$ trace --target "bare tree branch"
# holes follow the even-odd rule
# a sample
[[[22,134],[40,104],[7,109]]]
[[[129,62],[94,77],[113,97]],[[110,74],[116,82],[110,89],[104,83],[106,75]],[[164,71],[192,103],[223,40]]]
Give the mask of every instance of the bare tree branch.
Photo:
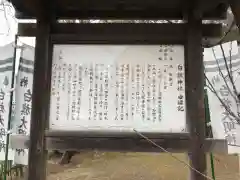
[[[232,65],[232,42],[231,40],[229,53],[230,55],[230,74],[233,80],[233,76]]]
[[[222,44],[220,44],[221,52],[222,50],[222,56],[223,54],[225,64],[229,78],[232,85],[233,89],[234,92],[236,97],[238,98],[238,93],[235,85],[232,77],[229,69],[228,66],[225,54],[225,52],[224,52]]]
[[[226,80],[226,78],[225,78],[223,73],[221,69],[218,61],[214,50],[212,47],[212,51],[216,62],[218,67],[219,72],[224,81],[225,84],[228,90],[232,97],[236,100],[236,97],[232,92]]]
[[[239,105],[240,105],[237,91],[232,92],[225,77],[222,72],[218,61],[217,60],[215,52],[212,47],[212,51],[215,59],[217,63],[219,72],[224,81],[227,88],[229,92],[233,98],[237,108],[237,114],[239,117],[240,112],[240,108]],[[227,76],[233,80],[230,70],[229,70],[226,58],[225,53],[222,47],[221,49],[223,57],[224,55],[224,60],[226,68],[228,73],[227,72]],[[233,90],[235,86],[236,89],[236,87],[234,83],[235,82],[230,81],[230,83],[232,84]],[[230,59],[232,59],[231,52],[230,53]],[[230,47],[230,51],[232,51],[232,47]],[[231,64],[230,67],[233,65],[230,63]],[[222,46],[222,45],[223,44],[219,45]]]
[[[7,15],[6,8],[5,6],[7,5],[3,3],[1,5],[3,8],[4,16],[8,27],[7,36],[9,35],[10,31],[10,26]]]

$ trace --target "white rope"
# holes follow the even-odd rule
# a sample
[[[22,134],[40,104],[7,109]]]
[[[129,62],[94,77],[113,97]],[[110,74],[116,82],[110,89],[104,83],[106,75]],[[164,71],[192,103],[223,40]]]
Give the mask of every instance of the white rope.
[[[153,141],[141,133],[134,129],[132,130],[137,133],[140,136],[146,140],[150,143],[162,150],[162,151],[167,153],[173,158],[183,164],[190,168],[192,170],[204,177],[208,179],[209,180],[215,180],[210,177],[202,173],[196,169],[191,166],[191,165],[175,156],[170,152],[168,151],[164,148],[157,144]]]

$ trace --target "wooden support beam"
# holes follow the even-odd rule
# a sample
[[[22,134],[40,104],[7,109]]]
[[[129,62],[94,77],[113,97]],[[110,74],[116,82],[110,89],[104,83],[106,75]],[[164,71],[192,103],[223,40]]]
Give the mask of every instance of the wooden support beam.
[[[70,151],[88,150],[97,149],[101,151],[132,152],[164,152],[160,148],[155,146],[146,140],[141,138],[136,139],[126,138],[81,138],[83,139],[76,138],[72,138],[64,137],[62,138],[46,138],[47,147],[49,150],[54,149]],[[183,153],[190,149],[191,141],[186,139],[150,139],[157,144],[170,152],[177,153]],[[227,148],[226,141],[222,140],[217,140],[207,139],[204,143],[204,152],[212,152],[214,151],[220,153],[227,153]]]
[[[104,131],[75,131],[55,130],[46,130],[45,133],[45,137],[49,137],[53,138],[57,137],[58,138],[64,137],[89,138],[139,138],[139,135],[135,132],[120,132],[112,131],[108,132]],[[153,138],[155,139],[159,138],[160,139],[189,139],[190,137],[189,133],[188,133],[182,132],[184,133],[141,133],[145,136],[149,138]]]
[[[51,32],[53,43],[67,44],[71,43],[78,44],[90,44],[88,43],[95,44],[160,44],[184,44],[186,40],[187,32],[187,24],[159,24],[147,23],[149,24],[137,23],[133,24],[127,23],[117,23],[107,24],[103,23],[99,24],[92,24],[88,23],[82,24],[70,23],[59,23],[54,25],[54,27]],[[213,24],[207,24],[200,27],[202,30],[204,37],[220,37],[222,34],[222,29],[221,25]],[[23,36],[35,36],[36,26],[35,24],[19,24],[18,35]]]
[[[50,96],[50,88],[51,68],[52,62],[49,54],[52,50],[51,46],[49,46],[50,42],[49,39],[50,27],[50,23],[45,20],[39,20],[37,24],[36,35],[35,62],[34,60],[34,72],[33,85],[32,102],[31,125],[29,148],[28,176],[28,180],[46,180],[46,170],[47,150],[46,152],[44,133],[45,129],[48,125],[49,112]]]
[[[106,137],[99,135],[102,137],[89,136],[83,137],[83,135],[77,134],[73,135],[69,134],[68,135],[58,134],[58,136],[55,132],[54,136],[46,137],[46,148],[50,150],[56,150],[67,151],[65,150],[74,151],[96,149],[104,151],[110,151],[139,152],[162,152],[159,148],[152,145],[149,142],[138,136],[127,136],[121,135],[115,137],[111,136]],[[191,141],[189,135],[185,136],[185,135],[180,136],[179,134],[173,134],[173,136],[159,135],[158,134],[158,138],[150,135],[143,134],[155,142],[159,145],[164,147],[171,152],[179,152],[183,153],[189,150],[191,145]],[[204,139],[204,151],[207,152],[222,153],[227,154],[228,151],[227,142],[226,140]],[[25,149],[29,147],[29,136],[21,135],[11,135],[10,141],[10,145],[13,149],[20,148]]]
[[[201,19],[194,18],[194,13],[190,13],[188,16],[188,28],[187,43],[185,47],[185,51],[186,51],[185,55],[186,61],[185,61],[186,91],[186,101],[187,115],[189,130],[191,137],[191,145],[189,153],[190,153],[190,164],[196,171],[191,170],[191,180],[206,180],[206,178],[199,173],[206,175],[207,165],[206,161],[206,157],[204,148],[205,132],[204,94],[204,78],[203,74],[204,70],[203,65],[203,50],[201,45],[202,41],[202,31],[201,29],[202,23]]]
[[[56,14],[57,18],[68,19],[134,19],[149,19],[153,20],[166,19],[184,19],[184,12],[188,6],[189,1],[185,0],[170,0],[166,1],[160,0],[148,0],[150,1],[142,0],[100,0],[54,0],[54,4],[55,8],[52,8],[50,11]],[[225,18],[225,14],[227,7],[227,0],[202,0],[198,1],[201,8],[203,12],[203,19],[218,19]],[[16,16],[21,19],[24,18],[29,19],[34,18],[41,13],[38,8],[39,0],[7,0],[11,1],[16,9]]]

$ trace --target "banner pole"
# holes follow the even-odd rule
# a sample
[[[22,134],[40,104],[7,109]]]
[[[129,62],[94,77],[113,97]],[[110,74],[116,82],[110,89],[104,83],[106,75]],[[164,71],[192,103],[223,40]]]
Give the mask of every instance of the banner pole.
[[[209,108],[208,99],[207,90],[205,86],[204,93],[204,101],[205,111],[206,125],[206,129],[207,137],[213,137],[212,130],[212,128],[210,124],[211,123],[210,112]],[[210,153],[210,158],[211,168],[211,172],[213,180],[216,180],[215,173],[214,162],[214,158],[213,153]]]

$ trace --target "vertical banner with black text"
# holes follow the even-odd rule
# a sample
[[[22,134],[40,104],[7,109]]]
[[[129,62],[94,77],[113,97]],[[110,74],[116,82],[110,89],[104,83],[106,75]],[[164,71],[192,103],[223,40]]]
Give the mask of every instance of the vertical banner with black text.
[[[230,42],[223,44],[221,49],[220,45],[209,48],[204,49],[204,57],[205,71],[207,79],[207,85],[209,105],[211,121],[213,136],[216,139],[226,139],[228,143],[228,153],[239,153],[240,151],[240,133],[240,121],[236,119],[240,119],[240,104],[238,96],[234,90],[236,86],[236,88],[239,93],[240,89],[240,59],[237,42]]]
[[[16,134],[25,135],[30,135],[30,123],[31,119],[32,99],[32,85],[33,81],[34,61],[34,48],[26,45],[23,45],[20,58],[19,65],[16,82],[15,99],[16,103],[15,108],[14,129]],[[28,149],[16,149],[15,154],[14,163],[19,164],[27,165],[28,161]]]
[[[1,47],[0,48],[0,161],[4,161],[5,159],[6,145],[6,139],[8,131],[9,112],[10,108],[10,94],[12,81],[12,77],[14,56],[14,43],[12,43],[5,46]],[[13,160],[14,156],[14,152],[11,148],[8,151],[8,160]]]

